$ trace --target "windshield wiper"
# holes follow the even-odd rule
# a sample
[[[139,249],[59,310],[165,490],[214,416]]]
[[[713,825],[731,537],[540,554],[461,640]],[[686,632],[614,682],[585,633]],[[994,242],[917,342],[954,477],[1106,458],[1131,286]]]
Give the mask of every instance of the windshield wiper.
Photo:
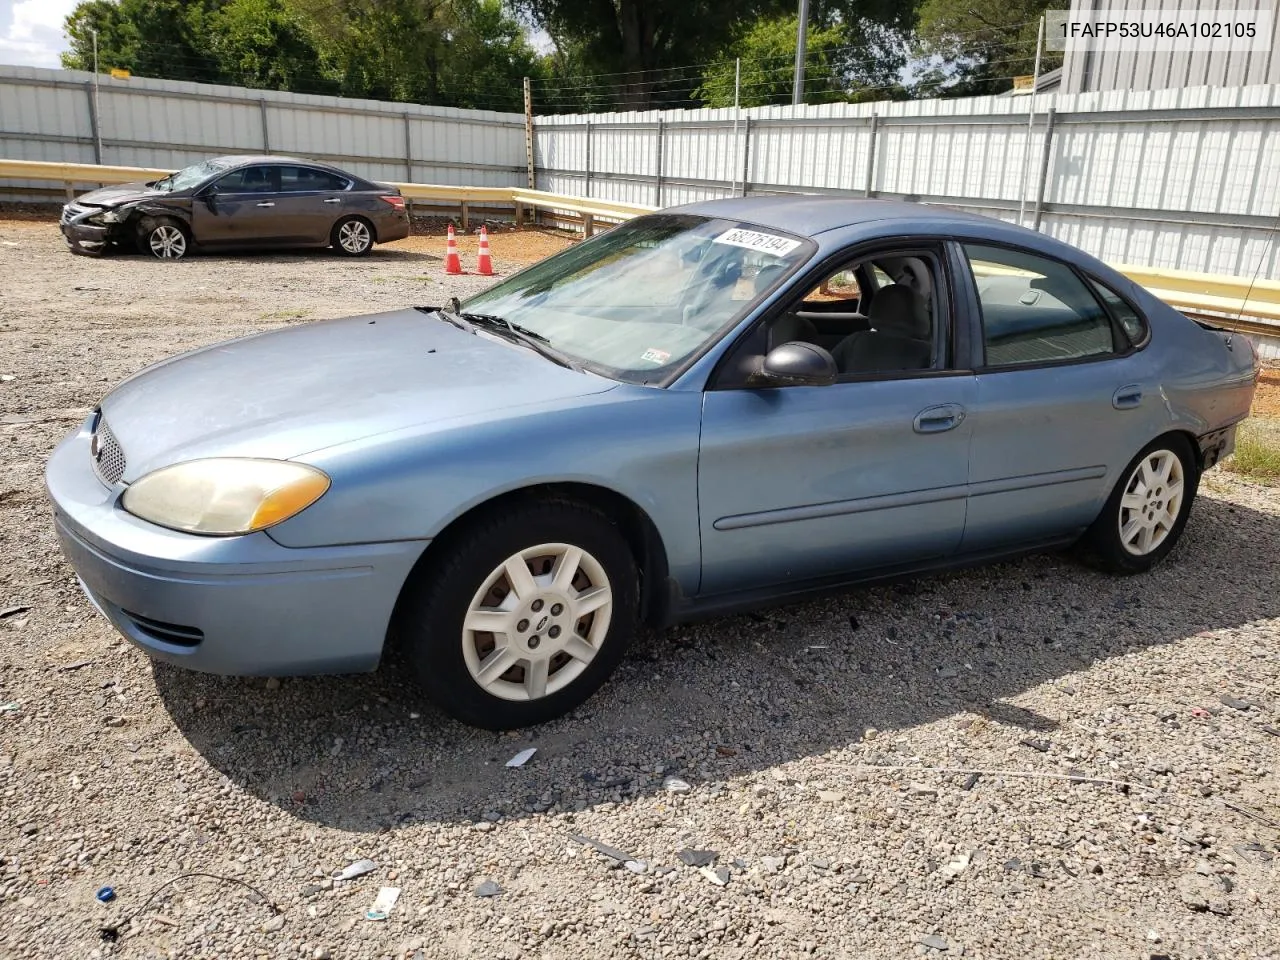
[[[446,308],[430,307],[415,307],[416,310],[429,314],[435,314],[441,317],[445,321],[466,332],[475,333],[475,325],[465,319],[455,312]]]
[[[583,369],[582,365],[550,345],[550,341],[544,335],[514,323],[500,316],[462,311],[458,300],[455,296],[451,300],[450,309],[438,311],[447,319],[452,316],[468,324],[473,328],[478,327],[497,334],[511,341],[527,346],[544,357],[564,367],[578,371]]]

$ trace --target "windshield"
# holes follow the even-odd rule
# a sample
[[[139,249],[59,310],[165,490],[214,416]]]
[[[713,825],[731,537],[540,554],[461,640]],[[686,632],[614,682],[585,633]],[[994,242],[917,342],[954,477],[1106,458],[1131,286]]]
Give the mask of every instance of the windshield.
[[[631,220],[529,268],[463,303],[463,311],[499,317],[536,335],[562,353],[612,378],[641,383],[661,381],[745,314],[777,281],[812,254],[813,241],[738,221],[681,214],[654,214]]]
[[[214,160],[209,160],[186,167],[158,181],[156,185],[162,189],[170,191],[177,191],[191,188],[199,184],[203,181],[227,169],[227,165]]]

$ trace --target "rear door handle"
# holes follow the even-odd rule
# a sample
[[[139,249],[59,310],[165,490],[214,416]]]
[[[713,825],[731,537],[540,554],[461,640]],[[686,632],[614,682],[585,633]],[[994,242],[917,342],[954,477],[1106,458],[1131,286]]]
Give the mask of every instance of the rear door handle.
[[[339,204],[342,202],[341,198],[328,198],[323,201],[324,203],[329,204]]]
[[[913,430],[918,433],[938,433],[950,430],[958,426],[963,420],[966,414],[965,408],[957,404],[942,404],[925,409],[916,416],[913,422]]]
[[[1113,407],[1120,410],[1137,408],[1141,403],[1143,396],[1142,388],[1137,385],[1125,385],[1116,390],[1112,398]]]
[[[260,208],[269,208],[275,206],[274,202],[260,202],[255,205]]]

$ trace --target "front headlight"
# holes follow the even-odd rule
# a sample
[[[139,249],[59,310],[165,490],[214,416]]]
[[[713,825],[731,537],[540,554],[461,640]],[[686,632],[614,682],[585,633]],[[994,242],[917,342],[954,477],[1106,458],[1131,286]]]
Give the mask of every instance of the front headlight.
[[[115,210],[107,210],[98,218],[104,223],[115,223],[119,221],[119,213]]]
[[[331,484],[327,475],[313,467],[286,461],[244,458],[213,458],[185,462],[151,472],[128,487],[121,501],[125,510],[138,517],[161,526],[190,533],[227,536],[256,532],[293,517],[320,498]]]

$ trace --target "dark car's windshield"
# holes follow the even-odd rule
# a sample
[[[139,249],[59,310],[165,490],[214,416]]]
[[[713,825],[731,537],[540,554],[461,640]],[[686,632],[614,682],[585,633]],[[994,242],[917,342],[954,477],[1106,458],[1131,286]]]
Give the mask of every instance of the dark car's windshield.
[[[171,192],[188,189],[196,186],[205,180],[227,169],[228,165],[214,160],[208,160],[187,167],[158,181],[156,185],[160,188]]]
[[[813,253],[813,242],[776,230],[730,220],[682,214],[653,214],[632,220],[513,276],[461,305],[463,310],[502,318],[544,339],[551,347],[612,377],[632,382],[656,382],[721,334],[727,326],[741,317],[779,280]]]

